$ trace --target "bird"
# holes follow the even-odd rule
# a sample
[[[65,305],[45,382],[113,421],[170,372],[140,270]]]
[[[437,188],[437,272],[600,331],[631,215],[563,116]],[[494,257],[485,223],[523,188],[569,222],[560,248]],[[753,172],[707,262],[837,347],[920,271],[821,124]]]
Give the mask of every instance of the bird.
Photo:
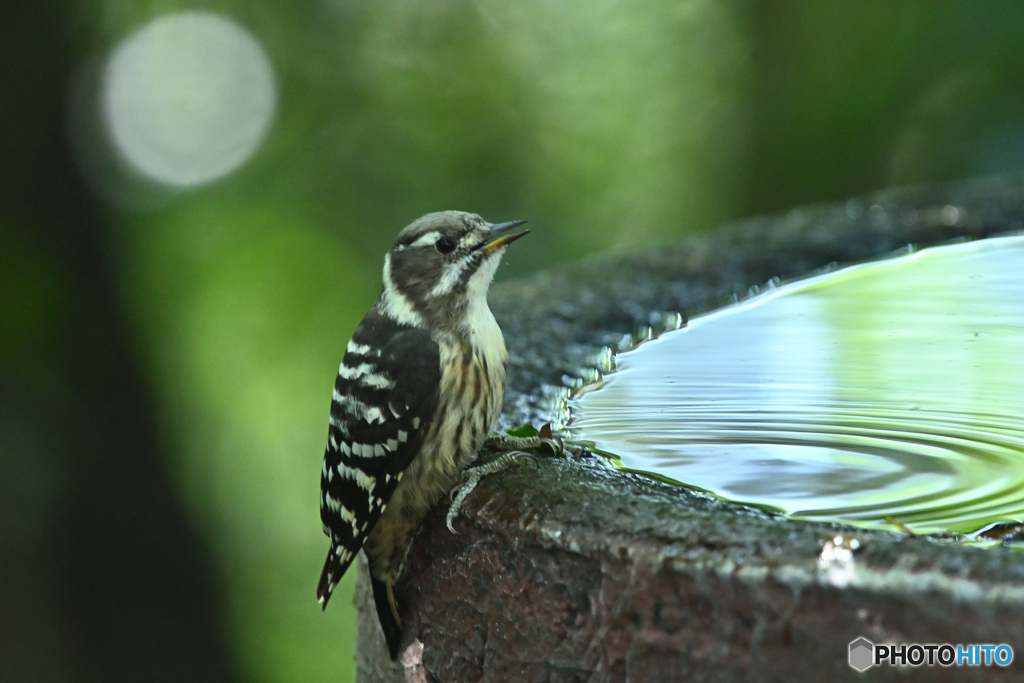
[[[362,548],[367,560],[376,610],[392,661],[396,658],[404,634],[393,587],[402,574],[414,533],[430,509],[453,488],[495,427],[503,405],[508,354],[502,333],[487,303],[488,289],[507,246],[530,231],[514,231],[524,220],[490,224],[474,213],[443,211],[424,215],[402,229],[384,258],[381,293],[354,332],[341,361],[332,396],[328,435],[321,474],[320,512],[323,530],[331,542],[317,590],[317,598],[324,610],[336,585]]]

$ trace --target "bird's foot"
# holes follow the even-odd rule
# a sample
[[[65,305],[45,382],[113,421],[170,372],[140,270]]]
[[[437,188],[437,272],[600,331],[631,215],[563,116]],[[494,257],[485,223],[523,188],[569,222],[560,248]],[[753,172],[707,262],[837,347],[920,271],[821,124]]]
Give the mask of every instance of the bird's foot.
[[[462,472],[459,482],[453,487],[450,493],[452,501],[447,514],[446,524],[451,533],[457,533],[453,526],[453,522],[457,517],[460,511],[462,503],[475,488],[483,476],[501,471],[514,464],[522,458],[526,458],[532,461],[536,460],[531,454],[516,450],[512,450],[484,464],[467,468]]]
[[[459,481],[450,492],[452,500],[446,519],[447,526],[452,533],[456,533],[452,522],[457,518],[464,501],[484,476],[502,471],[523,458],[536,463],[536,457],[527,451],[541,451],[549,449],[557,456],[563,453],[563,440],[553,433],[550,424],[545,424],[535,435],[522,437],[503,433],[493,435],[485,441],[482,450],[505,452],[496,458],[485,463],[463,470]]]
[[[549,448],[556,456],[563,452],[563,443],[562,438],[554,434],[549,423],[541,427],[535,436],[519,437],[503,433],[493,435],[485,441],[483,448],[498,451],[534,451]]]

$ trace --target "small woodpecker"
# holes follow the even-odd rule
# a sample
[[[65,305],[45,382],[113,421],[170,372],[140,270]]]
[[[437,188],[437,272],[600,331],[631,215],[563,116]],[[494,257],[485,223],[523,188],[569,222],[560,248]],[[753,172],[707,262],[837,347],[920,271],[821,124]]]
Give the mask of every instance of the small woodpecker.
[[[426,214],[401,231],[384,259],[382,292],[349,340],[334,387],[329,432],[321,475],[320,511],[324,532],[332,541],[316,594],[324,609],[336,585],[361,548],[367,556],[376,608],[392,660],[396,658],[403,632],[392,587],[401,575],[414,533],[430,508],[452,488],[492,431],[502,408],[508,355],[503,336],[487,304],[487,291],[507,245],[529,232],[510,232],[525,220],[491,225],[475,214],[449,211]]]

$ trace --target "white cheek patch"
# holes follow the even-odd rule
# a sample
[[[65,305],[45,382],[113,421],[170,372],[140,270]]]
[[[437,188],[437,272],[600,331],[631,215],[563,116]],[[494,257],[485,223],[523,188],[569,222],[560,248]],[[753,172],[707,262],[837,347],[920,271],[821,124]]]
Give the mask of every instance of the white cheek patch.
[[[442,276],[439,281],[430,292],[431,297],[445,296],[451,292],[461,279],[463,274],[470,265],[472,258],[467,256],[461,260],[453,263],[446,263],[444,269]]]
[[[381,301],[384,314],[401,324],[417,327],[425,327],[422,318],[407,297],[395,286],[391,274],[391,265],[390,254],[386,254],[385,259],[383,273],[384,290]]]

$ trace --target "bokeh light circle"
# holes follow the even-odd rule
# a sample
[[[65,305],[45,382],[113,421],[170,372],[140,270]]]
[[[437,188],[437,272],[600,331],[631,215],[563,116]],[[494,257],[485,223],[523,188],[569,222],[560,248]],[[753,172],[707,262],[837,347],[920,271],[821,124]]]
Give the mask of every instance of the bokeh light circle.
[[[195,186],[220,178],[241,166],[262,144],[273,118],[278,96],[271,62],[260,43],[250,32],[229,18],[211,12],[189,11],[158,17],[126,39],[113,51],[105,67],[102,108],[108,130],[119,153],[135,170],[157,181],[176,186]]]

